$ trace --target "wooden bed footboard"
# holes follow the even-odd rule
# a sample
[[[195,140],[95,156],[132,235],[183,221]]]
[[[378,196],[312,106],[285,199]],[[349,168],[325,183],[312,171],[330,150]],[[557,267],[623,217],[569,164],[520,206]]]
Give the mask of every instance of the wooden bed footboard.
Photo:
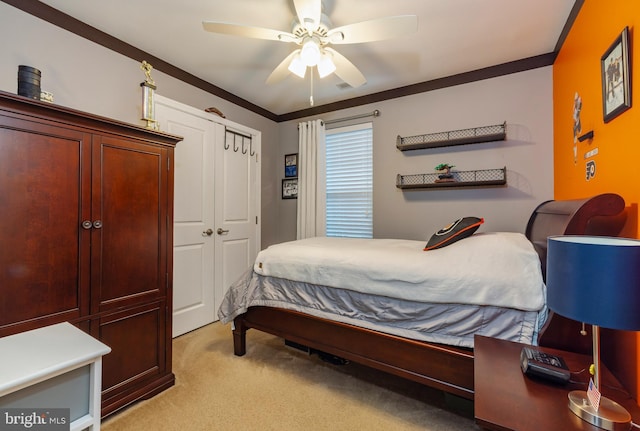
[[[408,339],[316,317],[293,311],[266,307],[251,307],[248,311],[235,319],[233,334],[235,355],[241,356],[246,353],[246,330],[253,328],[278,336],[302,345],[368,366],[469,399],[473,399],[473,354],[471,349],[460,348]]]

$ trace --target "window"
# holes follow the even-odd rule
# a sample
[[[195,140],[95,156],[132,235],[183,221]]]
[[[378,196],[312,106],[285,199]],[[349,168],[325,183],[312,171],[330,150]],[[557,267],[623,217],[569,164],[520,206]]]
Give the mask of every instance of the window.
[[[326,130],[326,236],[343,237],[373,238],[372,210],[372,170],[372,123],[349,126]]]

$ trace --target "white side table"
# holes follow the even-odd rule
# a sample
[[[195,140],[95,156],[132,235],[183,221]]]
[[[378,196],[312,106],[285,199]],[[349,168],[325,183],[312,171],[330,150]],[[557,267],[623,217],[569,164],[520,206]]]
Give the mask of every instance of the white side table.
[[[101,399],[102,356],[110,352],[110,348],[68,322],[58,324],[0,338],[0,408],[70,408],[70,431],[86,430],[95,431],[100,430]]]

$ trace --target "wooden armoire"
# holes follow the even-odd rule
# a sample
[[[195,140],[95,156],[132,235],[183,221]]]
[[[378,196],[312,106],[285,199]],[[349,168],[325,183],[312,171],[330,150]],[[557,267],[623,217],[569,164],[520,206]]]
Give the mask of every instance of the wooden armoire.
[[[173,153],[179,137],[0,91],[0,337],[64,321],[69,321],[112,348],[112,352],[103,358],[102,389],[102,416],[107,415],[140,399],[149,397],[173,385],[175,380],[171,367],[173,208]],[[47,355],[47,346],[42,346],[42,354]]]

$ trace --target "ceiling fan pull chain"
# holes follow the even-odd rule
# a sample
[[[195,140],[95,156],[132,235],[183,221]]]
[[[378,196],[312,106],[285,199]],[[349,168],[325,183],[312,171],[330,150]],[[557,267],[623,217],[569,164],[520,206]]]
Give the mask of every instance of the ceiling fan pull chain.
[[[313,68],[309,68],[311,69],[310,78],[310,106],[312,106],[314,105],[313,92],[313,79],[314,75]]]

